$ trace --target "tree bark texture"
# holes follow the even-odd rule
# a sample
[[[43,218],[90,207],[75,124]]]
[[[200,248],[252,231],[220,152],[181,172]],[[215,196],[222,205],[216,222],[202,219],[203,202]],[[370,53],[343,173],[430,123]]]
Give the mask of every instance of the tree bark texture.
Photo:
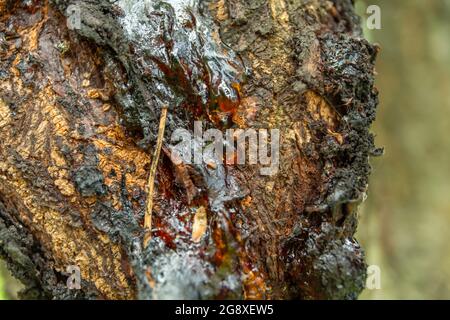
[[[370,170],[369,157],[378,153],[369,128],[376,115],[377,93],[374,87],[374,62],[378,48],[365,41],[351,0],[250,0],[152,1],[143,9],[133,1],[82,0],[78,1],[1,1],[0,6],[0,253],[15,276],[26,285],[22,298],[163,299],[167,298],[328,299],[356,298],[366,283],[364,253],[353,237],[357,224],[357,207],[366,195]],[[275,175],[261,176],[261,165],[175,165],[170,155],[170,135],[177,127],[193,131],[193,120],[202,120],[208,128],[280,128],[280,167]],[[166,136],[157,171],[154,198],[152,239],[147,247],[143,246],[145,205],[147,198],[147,182],[161,111],[165,104],[169,105]],[[68,290],[66,267],[72,265],[80,266],[82,290]],[[71,30],[67,25],[71,5],[80,10],[80,26]]]

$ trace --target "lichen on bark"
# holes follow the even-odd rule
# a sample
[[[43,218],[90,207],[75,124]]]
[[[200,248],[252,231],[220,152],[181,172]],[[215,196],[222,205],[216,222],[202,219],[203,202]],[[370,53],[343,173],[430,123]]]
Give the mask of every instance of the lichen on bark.
[[[119,5],[106,1],[72,1],[55,0],[24,3],[2,2],[0,105],[0,181],[0,251],[20,279],[44,297],[63,298],[233,298],[334,299],[355,298],[364,286],[365,266],[363,251],[353,237],[357,224],[357,205],[365,198],[370,170],[368,158],[377,153],[369,128],[374,119],[378,96],[374,87],[374,62],[378,49],[364,40],[351,0],[319,1],[250,0],[224,1],[119,1]],[[280,168],[275,176],[260,176],[260,165],[180,165],[172,162],[169,138],[165,142],[158,169],[155,199],[152,243],[144,249],[142,245],[147,176],[161,108],[169,104],[168,134],[179,127],[193,132],[193,120],[202,120],[209,128],[280,128]],[[74,293],[65,287],[67,265],[80,265],[83,280],[82,291]],[[77,5],[81,19],[80,29],[68,30],[66,22],[69,5]],[[202,211],[202,225],[208,221],[202,235],[192,235],[196,217]]]

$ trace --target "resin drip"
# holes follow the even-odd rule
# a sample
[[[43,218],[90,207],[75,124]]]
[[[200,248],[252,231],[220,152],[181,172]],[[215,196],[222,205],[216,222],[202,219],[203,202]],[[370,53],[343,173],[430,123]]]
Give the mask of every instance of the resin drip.
[[[230,126],[232,117],[239,103],[239,89],[244,77],[244,68],[241,59],[229,48],[221,42],[218,28],[206,14],[207,3],[194,0],[145,1],[133,0],[124,0],[117,2],[124,13],[119,20],[124,30],[125,36],[130,42],[134,58],[134,73],[142,75],[145,89],[149,91],[148,97],[153,100],[138,108],[151,108],[158,111],[162,105],[170,105],[169,116],[175,117],[180,106],[187,108],[192,112],[195,118],[201,118],[205,116],[217,126],[223,127]],[[144,128],[148,127],[148,123],[140,123]],[[141,117],[141,121],[145,121],[145,117]]]
[[[241,59],[221,41],[218,27],[209,15],[208,1],[123,1],[110,2],[103,0],[97,2],[72,0],[51,0],[66,16],[68,5],[76,5],[80,13],[81,23],[77,33],[93,42],[102,49],[104,56],[103,73],[105,85],[109,88],[123,124],[145,150],[150,151],[156,146],[159,117],[163,106],[169,106],[165,136],[169,138],[175,129],[182,128],[193,131],[194,120],[206,120],[207,126],[225,128],[232,125],[231,121],[240,101],[239,93],[246,71]],[[119,212],[112,211],[100,217],[96,223],[100,224],[111,219],[110,237],[119,237],[128,256],[136,279],[138,298],[239,298],[243,293],[241,287],[242,267],[248,268],[232,221],[237,209],[232,209],[244,195],[235,179],[222,164],[212,169],[204,164],[191,166],[174,166],[168,153],[170,145],[164,145],[158,165],[154,198],[156,206],[152,216],[152,237],[147,247],[142,249],[142,221],[139,210],[129,198],[125,171],[120,187],[123,193],[120,201],[123,209]],[[208,226],[195,242],[192,238],[193,230],[192,223],[196,213],[204,209]],[[136,200],[143,204],[146,198],[143,192]],[[147,270],[151,270],[152,281],[148,281]]]

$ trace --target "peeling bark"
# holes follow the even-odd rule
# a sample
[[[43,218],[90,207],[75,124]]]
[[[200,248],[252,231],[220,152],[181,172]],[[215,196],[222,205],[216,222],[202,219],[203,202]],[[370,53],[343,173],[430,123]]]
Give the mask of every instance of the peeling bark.
[[[364,39],[351,0],[305,0],[299,1],[267,0],[167,1],[165,6],[149,6],[141,22],[146,26],[144,37],[135,38],[136,28],[124,26],[133,1],[50,1],[0,1],[0,141],[0,253],[15,276],[27,285],[22,297],[56,298],[153,299],[175,298],[344,299],[357,297],[365,283],[364,253],[353,237],[357,224],[357,205],[365,198],[370,170],[369,157],[378,153],[369,128],[375,117],[377,93],[374,87],[374,62],[378,49]],[[280,166],[277,175],[260,176],[261,165],[176,165],[170,155],[170,135],[177,127],[193,131],[193,120],[202,120],[207,128],[280,128]],[[161,110],[165,104],[169,106],[167,133],[156,176],[152,239],[148,247],[143,248],[146,186]],[[82,290],[68,290],[65,271],[68,265],[81,267]],[[67,26],[67,7],[76,4],[80,11],[81,27],[71,31]]]

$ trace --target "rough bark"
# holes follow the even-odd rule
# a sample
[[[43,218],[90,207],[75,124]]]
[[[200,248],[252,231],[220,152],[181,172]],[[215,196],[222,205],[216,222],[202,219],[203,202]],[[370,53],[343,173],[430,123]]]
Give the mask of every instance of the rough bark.
[[[163,32],[148,41],[159,46],[142,47],[142,39],[130,39],[121,21],[130,13],[107,1],[4,1],[0,1],[1,22],[0,43],[0,253],[15,276],[27,285],[22,297],[131,299],[192,298],[335,299],[356,298],[365,283],[364,253],[353,237],[357,224],[357,206],[365,198],[370,170],[369,156],[377,154],[369,127],[375,117],[377,94],[373,86],[375,48],[364,39],[351,0],[237,0],[193,1],[189,23],[181,24],[176,6],[165,6],[147,14],[146,20],[157,21]],[[194,119],[216,128],[280,128],[280,167],[276,175],[260,176],[261,165],[176,165],[171,161],[169,134],[178,127],[192,130]],[[158,167],[154,197],[153,236],[148,248],[142,246],[148,172],[162,105],[169,104],[168,131]],[[68,265],[81,267],[82,290],[68,290],[65,271]],[[69,30],[66,23],[67,7],[75,3],[81,11],[81,28]],[[193,224],[207,221],[206,231],[193,237]],[[188,30],[194,30],[195,39],[190,43]],[[190,1],[166,1],[184,4]]]

